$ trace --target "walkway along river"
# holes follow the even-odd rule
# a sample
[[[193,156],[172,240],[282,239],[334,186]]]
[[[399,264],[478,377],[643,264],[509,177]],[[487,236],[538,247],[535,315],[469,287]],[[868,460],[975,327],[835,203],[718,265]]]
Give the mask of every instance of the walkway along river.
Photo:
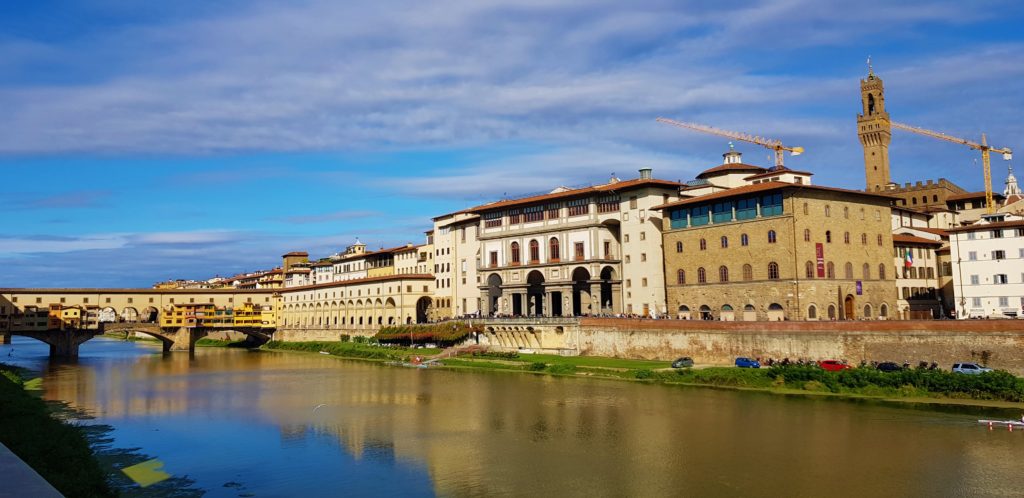
[[[158,345],[97,339],[84,346],[77,364],[49,364],[46,345],[17,337],[13,345],[0,346],[1,360],[43,372],[43,397],[64,401],[94,418],[85,423],[112,426],[105,447],[129,449],[159,460],[175,479],[143,489],[134,486],[127,495],[284,496],[660,496],[815,496],[1019,496],[1023,483],[1024,433],[988,430],[974,422],[979,418],[1012,416],[1006,412],[974,407],[899,406],[882,403],[496,372],[407,369],[319,355],[201,348],[191,357],[186,353],[160,354]]]

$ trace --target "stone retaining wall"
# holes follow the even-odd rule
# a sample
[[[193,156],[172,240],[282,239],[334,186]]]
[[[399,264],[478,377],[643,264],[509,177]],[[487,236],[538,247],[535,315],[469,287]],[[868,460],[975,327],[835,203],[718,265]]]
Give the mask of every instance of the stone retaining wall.
[[[681,356],[690,356],[699,364],[731,364],[737,356],[772,358],[846,359],[853,364],[866,360],[908,362],[914,365],[919,361],[938,362],[942,368],[949,369],[954,362],[981,361],[983,354],[989,366],[1024,375],[1024,320],[808,322],[729,322],[582,318],[579,327],[578,350],[580,355],[669,360]]]

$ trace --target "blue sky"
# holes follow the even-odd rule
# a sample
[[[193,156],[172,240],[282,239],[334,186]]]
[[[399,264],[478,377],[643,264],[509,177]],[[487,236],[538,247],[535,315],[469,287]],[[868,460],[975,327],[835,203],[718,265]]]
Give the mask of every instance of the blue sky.
[[[854,129],[866,56],[886,83],[886,105],[893,119],[975,139],[984,130],[993,144],[1020,149],[1024,138],[1024,29],[1024,6],[1012,1],[823,1],[819,0],[651,2],[545,0],[338,2],[64,0],[0,4],[0,179],[0,286],[146,286],[165,278],[200,278],[274,267],[283,251],[306,250],[319,257],[342,249],[358,237],[373,247],[421,241],[432,216],[501,197],[603,181],[613,172],[626,179],[647,165],[660,178],[685,180],[720,162],[727,141],[658,124],[653,118],[664,116],[775,137],[808,150],[786,165],[814,171],[817,184],[863,188],[862,153]],[[973,152],[954,145],[895,131],[890,154],[895,181],[946,177],[974,191],[983,188]],[[740,143],[746,162],[770,165],[765,150]],[[997,190],[1005,176],[1005,162],[996,160],[993,171]]]

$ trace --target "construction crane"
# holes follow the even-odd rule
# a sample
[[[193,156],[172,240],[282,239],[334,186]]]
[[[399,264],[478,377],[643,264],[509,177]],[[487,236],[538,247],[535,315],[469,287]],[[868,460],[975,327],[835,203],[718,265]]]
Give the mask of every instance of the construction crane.
[[[906,131],[964,145],[976,150],[980,150],[982,154],[983,169],[986,201],[986,213],[991,214],[995,211],[991,179],[990,152],[1001,153],[1004,159],[1008,161],[1012,159],[1012,152],[1010,148],[998,148],[988,145],[986,135],[983,133],[981,137],[981,143],[979,143],[938,132],[922,128],[899,123],[891,122],[892,127]]]
[[[753,143],[765,147],[774,151],[775,155],[775,166],[780,169],[784,168],[783,161],[784,151],[788,151],[794,156],[800,155],[804,152],[804,148],[800,147],[791,147],[783,145],[780,140],[751,135],[749,134],[724,130],[700,124],[687,122],[682,122],[662,117],[658,117],[656,120],[663,123],[678,127],[726,137],[731,139]]]

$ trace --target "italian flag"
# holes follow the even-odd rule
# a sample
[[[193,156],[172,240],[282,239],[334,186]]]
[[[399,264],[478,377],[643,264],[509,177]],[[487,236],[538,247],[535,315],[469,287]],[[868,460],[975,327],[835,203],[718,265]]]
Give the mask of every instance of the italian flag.
[[[913,260],[912,249],[908,249],[905,254],[905,267],[911,267],[913,264]]]

